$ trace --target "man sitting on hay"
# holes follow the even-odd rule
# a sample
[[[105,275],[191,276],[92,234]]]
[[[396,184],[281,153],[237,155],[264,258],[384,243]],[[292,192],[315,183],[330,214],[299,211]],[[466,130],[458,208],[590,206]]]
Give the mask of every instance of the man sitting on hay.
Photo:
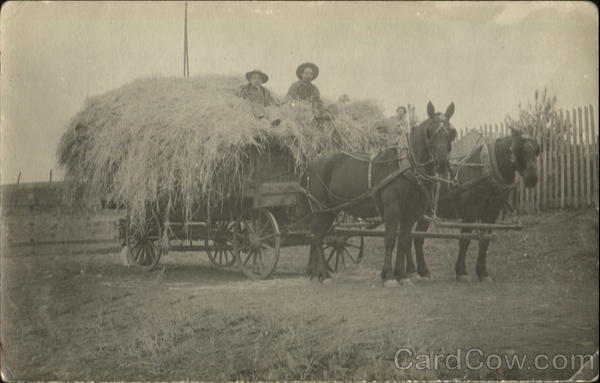
[[[331,120],[331,115],[323,106],[318,87],[311,82],[318,77],[319,69],[314,63],[302,63],[296,70],[296,74],[299,80],[293,83],[289,89],[286,98],[288,100],[294,100],[307,101],[312,105],[314,115],[317,120]]]
[[[248,83],[240,87],[239,93],[240,97],[249,101],[252,108],[253,113],[256,118],[270,120],[270,118],[266,111],[266,107],[272,104],[276,104],[277,102],[271,95],[268,89],[261,85],[268,81],[268,75],[257,69],[247,72],[245,76],[248,81]],[[281,122],[277,119],[272,121],[272,125],[277,126]]]

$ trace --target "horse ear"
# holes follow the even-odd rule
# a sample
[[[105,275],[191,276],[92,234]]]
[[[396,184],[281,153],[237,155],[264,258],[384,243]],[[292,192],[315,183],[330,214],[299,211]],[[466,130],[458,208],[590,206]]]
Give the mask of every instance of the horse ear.
[[[453,115],[455,110],[455,106],[453,102],[448,106],[448,107],[445,113],[445,118],[449,120],[452,116]]]
[[[427,105],[427,113],[429,118],[433,118],[435,115],[435,109],[430,100]]]
[[[519,130],[512,127],[510,127],[511,134],[513,137],[517,137],[522,135],[522,132]]]

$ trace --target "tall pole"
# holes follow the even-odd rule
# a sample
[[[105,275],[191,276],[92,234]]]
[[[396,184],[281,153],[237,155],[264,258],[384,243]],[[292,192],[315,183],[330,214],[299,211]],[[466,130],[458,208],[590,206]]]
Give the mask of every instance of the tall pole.
[[[189,68],[188,51],[188,47],[187,14],[187,0],[185,3],[184,28],[184,45],[183,66],[183,77],[187,78],[188,76],[189,78]]]

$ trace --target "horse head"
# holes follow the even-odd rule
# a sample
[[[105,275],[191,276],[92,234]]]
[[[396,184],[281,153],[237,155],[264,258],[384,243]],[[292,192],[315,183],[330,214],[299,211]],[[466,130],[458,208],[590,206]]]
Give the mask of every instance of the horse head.
[[[429,101],[427,108],[428,119],[419,125],[414,131],[416,134],[419,130],[423,137],[423,141],[426,148],[422,153],[420,161],[433,163],[434,171],[439,174],[444,174],[448,172],[449,168],[449,159],[451,148],[451,144],[456,137],[457,133],[450,123],[450,119],[454,112],[454,103],[450,104],[444,113],[440,113],[436,112],[433,104]]]
[[[523,179],[524,184],[528,189],[536,186],[538,180],[537,159],[541,151],[539,144],[532,138],[525,134],[520,130],[511,127],[511,132],[512,142],[510,146],[511,157],[511,161],[515,169]]]

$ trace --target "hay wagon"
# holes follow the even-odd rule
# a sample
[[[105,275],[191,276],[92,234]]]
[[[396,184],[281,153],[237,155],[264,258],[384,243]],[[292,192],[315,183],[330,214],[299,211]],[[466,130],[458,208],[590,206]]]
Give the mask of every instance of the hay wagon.
[[[205,251],[211,263],[218,267],[236,266],[250,279],[263,279],[269,277],[276,268],[282,247],[307,245],[311,242],[309,229],[293,222],[293,213],[302,190],[298,182],[299,177],[291,166],[288,155],[280,146],[271,145],[267,151],[259,152],[254,146],[248,150],[246,167],[238,194],[225,196],[217,204],[199,203],[194,205],[191,217],[187,217],[180,206],[171,207],[167,217],[156,208],[148,208],[145,223],[136,225],[130,222],[128,217],[124,232],[125,244],[130,262],[146,271],[156,267],[161,257],[172,251]],[[340,227],[350,228],[361,224],[346,217],[339,217],[324,245],[326,259],[331,271],[336,272],[351,263],[359,263],[363,256],[364,240],[360,233],[336,233]]]

